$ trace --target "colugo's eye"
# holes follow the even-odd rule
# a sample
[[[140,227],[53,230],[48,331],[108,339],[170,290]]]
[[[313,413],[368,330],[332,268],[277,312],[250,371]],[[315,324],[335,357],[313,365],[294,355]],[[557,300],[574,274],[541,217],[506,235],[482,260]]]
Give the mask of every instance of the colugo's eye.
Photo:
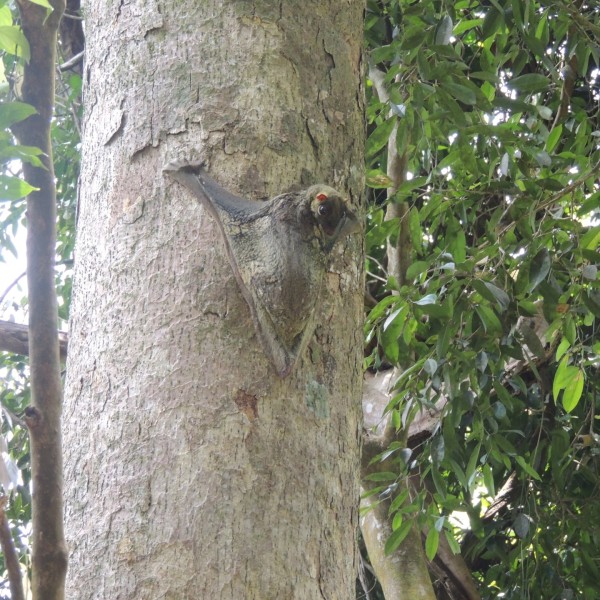
[[[328,205],[322,204],[318,206],[318,211],[321,216],[327,216],[329,215],[331,211],[331,207]]]

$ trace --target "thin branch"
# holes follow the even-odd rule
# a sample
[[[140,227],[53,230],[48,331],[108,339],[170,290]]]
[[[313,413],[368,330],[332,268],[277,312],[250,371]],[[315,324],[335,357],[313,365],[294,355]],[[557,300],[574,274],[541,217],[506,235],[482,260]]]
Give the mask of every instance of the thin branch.
[[[0,305],[4,301],[7,296],[12,289],[12,288],[16,286],[21,279],[25,276],[27,272],[25,271],[24,271],[7,287],[0,298]]]
[[[86,51],[83,50],[69,59],[65,62],[58,66],[59,71],[63,72],[70,69],[81,62],[82,62]]]
[[[8,500],[6,496],[0,497],[0,545],[4,557],[4,561],[8,576],[11,594],[11,600],[25,600],[25,597],[22,578],[21,568],[14,542],[8,521],[6,517],[5,508]]]

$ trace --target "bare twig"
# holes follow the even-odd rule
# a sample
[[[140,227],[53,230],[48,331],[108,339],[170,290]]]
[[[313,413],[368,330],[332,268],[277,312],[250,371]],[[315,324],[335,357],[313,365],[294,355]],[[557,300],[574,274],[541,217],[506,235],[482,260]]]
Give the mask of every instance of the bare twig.
[[[60,72],[65,71],[70,69],[81,62],[82,62],[86,51],[81,51],[62,64],[58,68]]]
[[[24,271],[8,286],[0,297],[0,305],[3,302],[9,293],[18,283],[26,274],[26,271]]]

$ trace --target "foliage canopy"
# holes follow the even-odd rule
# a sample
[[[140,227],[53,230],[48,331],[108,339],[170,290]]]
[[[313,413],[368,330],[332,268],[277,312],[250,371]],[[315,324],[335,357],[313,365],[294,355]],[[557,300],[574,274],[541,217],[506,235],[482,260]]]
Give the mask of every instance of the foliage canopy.
[[[598,280],[600,129],[600,8],[593,2],[490,0],[369,2],[366,22],[369,69],[367,180],[372,190],[368,221],[367,246],[368,290],[373,302],[367,318],[367,367],[377,370],[393,366],[402,368],[388,409],[398,430],[407,431],[422,409],[438,411],[439,420],[425,441],[408,438],[412,456],[407,462],[398,459],[396,477],[419,472],[425,487],[419,491],[404,492],[392,504],[395,531],[388,543],[390,551],[403,541],[403,517],[414,516],[430,527],[425,549],[431,558],[443,533],[455,549],[461,548],[486,598],[597,598],[600,563],[598,373],[600,298]],[[410,249],[406,268],[395,271],[387,258],[386,243]],[[456,527],[456,513],[463,513],[463,527]],[[405,444],[396,443],[391,449],[399,453]]]

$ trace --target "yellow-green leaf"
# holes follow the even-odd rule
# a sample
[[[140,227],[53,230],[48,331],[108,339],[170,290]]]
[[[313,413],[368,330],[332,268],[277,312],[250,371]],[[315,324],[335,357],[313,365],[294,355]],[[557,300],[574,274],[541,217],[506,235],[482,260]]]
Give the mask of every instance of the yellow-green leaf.
[[[427,534],[425,545],[425,549],[427,557],[431,562],[434,559],[437,552],[438,547],[439,543],[439,531],[435,527],[431,527]]]
[[[563,395],[562,401],[564,409],[568,412],[571,412],[578,404],[582,394],[585,379],[584,372],[580,369],[576,367],[570,367],[575,370],[575,374],[569,386],[565,388]]]

